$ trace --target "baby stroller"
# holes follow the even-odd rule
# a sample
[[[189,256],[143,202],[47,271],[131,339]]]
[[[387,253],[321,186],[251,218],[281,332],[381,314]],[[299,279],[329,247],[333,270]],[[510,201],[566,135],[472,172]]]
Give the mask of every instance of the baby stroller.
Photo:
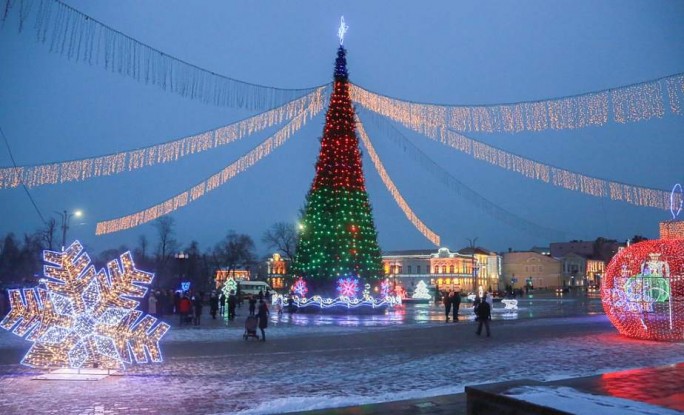
[[[258,340],[259,338],[256,331],[257,329],[257,325],[258,319],[254,316],[247,316],[245,323],[245,331],[243,335],[243,340],[248,340],[248,338],[253,337]]]

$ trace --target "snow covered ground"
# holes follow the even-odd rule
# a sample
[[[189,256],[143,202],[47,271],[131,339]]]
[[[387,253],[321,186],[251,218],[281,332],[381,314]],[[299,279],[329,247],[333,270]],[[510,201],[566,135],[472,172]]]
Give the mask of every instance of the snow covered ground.
[[[469,310],[464,310],[461,323],[445,323],[441,308],[408,306],[402,311],[384,316],[350,316],[294,315],[273,316],[267,332],[268,342],[243,341],[242,316],[233,322],[205,320],[200,328],[174,327],[162,341],[164,364],[134,366],[123,376],[113,376],[97,382],[72,382],[31,380],[40,372],[0,357],[0,413],[102,413],[269,414],[428,397],[463,392],[466,385],[521,379],[552,380],[584,376],[632,368],[669,364],[684,361],[684,344],[647,342],[620,337],[603,314],[597,314],[595,300],[581,306],[559,303],[551,299],[522,304],[515,318],[505,318],[503,313],[495,313],[491,338],[475,336],[475,322],[468,319]],[[0,330],[0,350],[3,356],[14,356],[5,352],[29,347],[27,341]],[[524,391],[526,399],[547,399],[552,391]],[[567,317],[556,317],[559,308],[567,308]],[[652,413],[669,414],[665,409]]]

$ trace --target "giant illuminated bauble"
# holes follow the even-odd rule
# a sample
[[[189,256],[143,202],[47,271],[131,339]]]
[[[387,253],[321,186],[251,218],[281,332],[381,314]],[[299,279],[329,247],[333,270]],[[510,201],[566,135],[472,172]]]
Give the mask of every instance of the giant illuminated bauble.
[[[607,266],[601,289],[601,296],[605,312],[612,323],[622,335],[643,339],[667,341],[684,341],[684,239],[642,241],[630,246],[618,253]]]

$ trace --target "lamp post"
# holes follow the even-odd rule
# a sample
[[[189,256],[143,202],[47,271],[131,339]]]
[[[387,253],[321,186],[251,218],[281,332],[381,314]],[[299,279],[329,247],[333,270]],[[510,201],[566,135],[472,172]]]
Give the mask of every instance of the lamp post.
[[[177,253],[173,256],[178,260],[178,274],[179,282],[178,287],[182,290],[183,268],[183,261],[189,258],[188,254],[182,251]]]
[[[69,221],[72,216],[80,217],[83,213],[79,210],[77,210],[72,213],[68,213],[66,209],[61,212],[57,211],[54,212],[59,215],[61,219],[62,239],[62,250],[66,249],[65,248],[67,231],[69,227]]]
[[[473,288],[475,292],[477,292],[479,287],[477,274],[475,264],[475,250],[476,242],[478,238],[476,237],[472,239],[467,238],[467,240],[471,249],[471,268],[473,282],[474,286]]]

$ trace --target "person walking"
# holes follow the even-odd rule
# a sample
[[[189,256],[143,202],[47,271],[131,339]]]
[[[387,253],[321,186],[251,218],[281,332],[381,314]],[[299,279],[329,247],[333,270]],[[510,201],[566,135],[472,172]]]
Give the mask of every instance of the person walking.
[[[262,298],[259,302],[259,306],[257,315],[258,321],[258,326],[261,331],[262,337],[260,341],[265,342],[266,339],[265,334],[265,330],[268,324],[269,310],[267,305]]]
[[[235,317],[236,313],[236,305],[238,300],[236,295],[234,291],[231,291],[228,297],[228,319],[232,321]]]
[[[448,295],[444,294],[443,299],[445,310],[446,319],[447,323],[449,321],[452,304],[452,300],[453,292],[452,292]]]
[[[254,317],[255,313],[257,300],[252,294],[249,299],[249,315]]]
[[[487,337],[490,337],[490,333],[489,320],[491,320],[491,308],[490,304],[487,300],[487,293],[484,293],[483,299],[480,303],[477,310],[478,324],[478,328],[476,332],[477,336],[481,335],[482,327],[484,325],[486,329],[486,333]]]
[[[203,304],[202,299],[203,293],[200,292],[193,296],[193,312],[194,310],[193,318],[193,323],[195,326],[199,326],[202,312]]]
[[[212,319],[216,319],[216,315],[218,310],[219,301],[218,303],[218,297],[215,291],[212,291],[209,302],[210,308],[210,313],[212,317]]]
[[[157,317],[157,302],[158,302],[156,294],[154,292],[150,292],[148,302],[148,314],[153,315],[151,316]]]
[[[453,319],[454,323],[459,321],[458,314],[460,308],[461,300],[460,292],[456,292],[455,291],[452,300]]]
[[[226,297],[222,290],[219,294],[218,298],[219,302],[219,314],[223,315],[225,311],[225,309]]]
[[[179,299],[179,303],[178,310],[180,318],[180,324],[189,323],[190,321],[189,317],[192,311],[192,303],[187,294],[185,294]]]

